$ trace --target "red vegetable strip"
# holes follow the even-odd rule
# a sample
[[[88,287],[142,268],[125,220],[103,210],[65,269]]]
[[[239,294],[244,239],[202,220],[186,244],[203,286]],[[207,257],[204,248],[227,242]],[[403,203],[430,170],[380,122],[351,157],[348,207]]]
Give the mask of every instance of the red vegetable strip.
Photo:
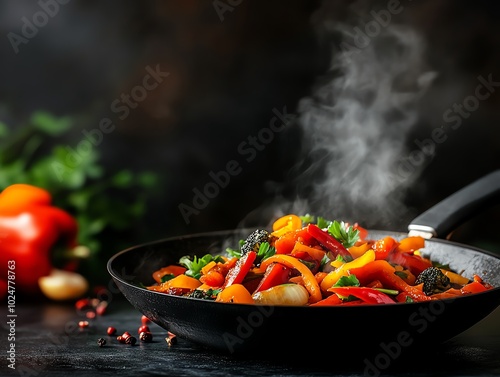
[[[320,229],[317,225],[313,224],[307,224],[307,232],[321,244],[334,254],[334,256],[341,255],[345,261],[350,261],[353,259],[351,255],[347,249],[343,245],[327,232]]]
[[[241,257],[236,263],[234,267],[230,269],[225,279],[224,287],[227,287],[233,284],[242,284],[243,280],[247,274],[250,270],[257,256],[256,252],[252,250]]]
[[[308,305],[311,306],[331,306],[338,305],[342,304],[342,300],[335,294],[333,294],[315,303]]]
[[[348,286],[346,287],[332,287],[327,290],[331,291],[342,296],[347,296],[351,295],[358,298],[367,303],[374,304],[390,304],[396,302],[386,294],[375,289],[366,287]]]
[[[374,280],[380,280],[385,288],[396,289],[401,292],[406,292],[414,301],[427,301],[432,299],[423,293],[419,288],[410,285],[394,273],[395,269],[385,260],[375,260],[375,261],[368,263],[362,267],[348,270],[350,275],[355,275],[360,282],[361,285],[365,285]]]
[[[282,284],[288,281],[289,274],[290,270],[289,268],[279,263],[271,263],[266,269],[264,276],[255,290],[255,292],[266,290],[274,286]]]

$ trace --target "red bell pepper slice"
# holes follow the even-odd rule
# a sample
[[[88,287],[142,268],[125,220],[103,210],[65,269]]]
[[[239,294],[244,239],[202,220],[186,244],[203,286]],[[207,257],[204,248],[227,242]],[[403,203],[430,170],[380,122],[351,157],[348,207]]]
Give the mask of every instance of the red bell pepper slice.
[[[275,249],[277,254],[290,254],[295,246],[296,242],[300,242],[304,244],[304,245],[313,246],[317,244],[317,241],[307,232],[307,228],[303,228],[292,232],[289,232],[283,235],[276,240],[274,244]]]
[[[423,258],[417,255],[413,255],[409,253],[396,251],[397,252],[392,253],[387,257],[387,261],[393,264],[398,264],[410,271],[413,275],[417,276],[424,270],[429,267],[432,267],[432,263],[430,261]]]
[[[397,248],[398,244],[398,242],[393,238],[388,236],[383,238],[376,241],[375,242],[372,247],[375,252],[376,259],[378,260],[382,260],[387,258],[390,254],[392,252]]]
[[[224,287],[227,287],[233,284],[241,284],[247,274],[250,270],[256,258],[257,254],[256,252],[252,250],[247,253],[240,258],[236,263],[234,267],[229,270],[225,278]]]
[[[390,304],[396,302],[386,294],[377,290],[373,288],[353,286],[348,286],[346,287],[332,287],[328,289],[328,290],[345,297],[351,295],[358,298],[367,303],[372,304]]]
[[[309,305],[312,306],[333,306],[342,304],[342,300],[335,294],[333,294],[315,303]]]
[[[355,229],[359,231],[359,240],[363,241],[364,240],[368,237],[368,230],[363,227],[361,227],[358,223],[354,223],[353,225],[353,229]]]
[[[362,267],[356,268],[349,270],[349,274],[356,276],[361,285],[365,285],[374,280],[380,280],[385,288],[395,289],[401,292],[406,292],[413,300],[418,302],[431,300],[431,298],[423,293],[422,290],[405,282],[402,278],[396,275],[393,267],[385,260],[376,260],[369,263]]]
[[[343,245],[327,232],[320,229],[317,225],[313,224],[308,224],[307,228],[307,232],[313,237],[322,245],[334,254],[334,256],[341,255],[345,261],[349,261],[353,260],[353,258],[347,249]]]
[[[263,277],[259,284],[255,290],[255,292],[266,290],[277,285],[284,284],[289,280],[291,269],[279,263],[272,263],[267,267]]]

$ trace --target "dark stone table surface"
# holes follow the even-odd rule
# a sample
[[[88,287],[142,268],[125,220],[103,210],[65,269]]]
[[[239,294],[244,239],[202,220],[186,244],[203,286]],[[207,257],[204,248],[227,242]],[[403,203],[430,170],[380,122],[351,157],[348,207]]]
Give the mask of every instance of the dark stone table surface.
[[[120,334],[127,330],[137,337],[137,330],[141,323],[141,313],[135,309],[122,297],[115,296],[115,300],[110,303],[106,313],[89,321],[89,327],[82,329],[77,323],[85,318],[71,303],[37,302],[23,302],[16,305],[15,332],[15,365],[8,360],[10,343],[8,339],[10,327],[3,321],[1,376],[153,376],[157,375],[176,376],[373,376],[381,375],[400,376],[500,376],[500,308],[462,334],[430,351],[408,356],[404,361],[391,363],[386,369],[371,369],[366,363],[349,361],[341,355],[356,350],[343,350],[339,339],[330,340],[335,351],[330,358],[313,359],[309,357],[302,360],[281,358],[277,359],[270,355],[246,357],[234,357],[209,351],[182,339],[169,347],[165,340],[167,331],[153,323],[149,324],[153,337],[153,343],[138,342],[133,346],[119,343],[114,336],[107,336],[106,331],[108,326],[115,326]],[[99,347],[96,340],[101,337],[106,340],[106,345]]]

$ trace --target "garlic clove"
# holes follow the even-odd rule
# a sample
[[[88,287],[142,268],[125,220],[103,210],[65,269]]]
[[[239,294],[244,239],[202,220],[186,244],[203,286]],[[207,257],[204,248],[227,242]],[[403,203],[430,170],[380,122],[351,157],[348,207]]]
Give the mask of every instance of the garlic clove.
[[[77,299],[84,295],[87,291],[89,287],[87,279],[80,274],[73,272],[57,269],[53,269],[50,275],[39,278],[38,282],[41,290],[45,296],[51,299],[59,301]]]

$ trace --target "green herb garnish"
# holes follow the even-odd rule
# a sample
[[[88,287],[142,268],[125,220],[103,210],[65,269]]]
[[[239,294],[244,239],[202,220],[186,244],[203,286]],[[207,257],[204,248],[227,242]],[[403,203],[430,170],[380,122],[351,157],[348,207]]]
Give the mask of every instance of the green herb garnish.
[[[338,221],[334,221],[329,224],[328,228],[328,232],[341,243],[346,248],[353,246],[359,239],[359,230],[355,229],[351,226],[347,226],[343,221],[339,222]]]
[[[205,266],[212,261],[219,262],[225,262],[221,256],[215,256],[215,257],[210,254],[207,254],[200,258],[194,256],[192,261],[190,256],[185,256],[180,258],[179,263],[180,264],[187,268],[185,275],[190,276],[194,278],[199,279],[201,275],[201,269]]]

